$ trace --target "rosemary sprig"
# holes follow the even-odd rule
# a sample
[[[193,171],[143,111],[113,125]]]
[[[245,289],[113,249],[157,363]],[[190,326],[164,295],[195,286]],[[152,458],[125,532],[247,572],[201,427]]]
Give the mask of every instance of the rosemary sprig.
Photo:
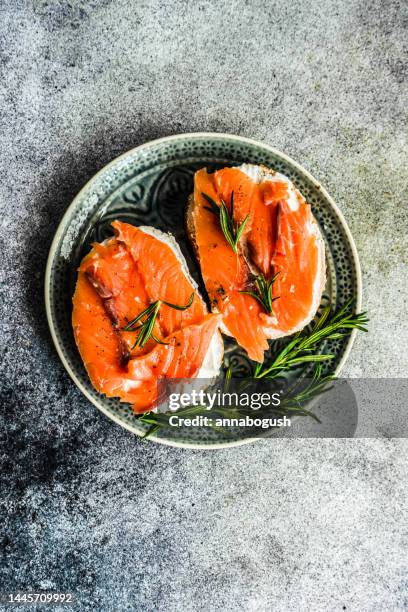
[[[317,366],[311,379],[303,389],[302,385],[303,380],[299,381],[283,400],[280,405],[273,408],[273,412],[277,415],[298,416],[310,417],[319,422],[319,418],[304,406],[311,400],[329,390],[329,383],[333,380],[332,376],[321,377],[321,367]],[[242,418],[248,415],[248,407],[236,407],[214,406],[209,414],[206,406],[189,406],[177,411],[177,416],[185,418],[203,415],[211,415],[213,419],[218,417],[231,419]],[[148,438],[159,429],[169,427],[169,418],[174,413],[163,413],[147,412],[139,416],[140,422],[151,426],[142,437]],[[225,372],[224,392],[227,392],[233,372],[230,366]],[[209,426],[216,431],[221,431],[226,435],[233,435],[226,427],[217,427],[214,423]],[[268,406],[256,413],[256,417],[269,416]]]
[[[131,350],[133,350],[138,346],[143,347],[151,337],[157,344],[168,344],[157,337],[153,332],[154,326],[161,306],[164,304],[171,308],[182,311],[188,309],[193,303],[195,292],[193,292],[190,297],[186,305],[181,305],[173,304],[164,300],[157,300],[150,305],[129,322],[122,330],[131,332],[139,330],[136,340]]]
[[[326,307],[317,322],[309,333],[297,333],[294,337],[271,362],[264,364],[257,364],[254,371],[254,378],[275,378],[283,372],[305,363],[312,362],[318,363],[332,359],[335,355],[314,353],[322,340],[335,339],[340,339],[344,337],[354,329],[367,332],[366,325],[368,321],[366,312],[353,314],[350,310],[353,300],[349,300],[343,307],[330,317],[331,310],[330,306]]]
[[[211,197],[204,193],[201,194],[211,207],[204,207],[218,217],[220,226],[227,241],[236,255],[238,252],[238,244],[249,218],[249,213],[245,218],[241,224],[234,221],[234,193],[231,192],[230,208],[229,211],[225,202],[221,197],[220,201],[220,205],[219,207]]]
[[[322,362],[333,358],[333,354],[313,354],[322,340],[333,339],[340,339],[346,336],[354,329],[366,332],[368,320],[366,311],[355,315],[350,310],[353,301],[352,299],[330,317],[331,311],[330,305],[324,309],[320,317],[310,332],[297,333],[287,346],[268,364],[257,364],[253,373],[253,378],[276,378],[284,372],[297,367],[303,363],[313,362],[317,363],[311,382],[303,389],[287,396],[279,407],[274,408],[275,412],[290,415],[308,416],[320,421],[315,415],[304,407],[307,402],[328,390],[328,384],[334,380],[334,375],[322,376]],[[169,415],[149,412],[138,417],[141,421],[152,426],[143,437],[148,437],[160,428],[168,426]],[[214,406],[213,411],[224,416],[238,416],[247,414],[247,409],[228,409]],[[177,412],[178,415],[189,416],[205,413],[205,407],[200,406],[186,408]],[[230,366],[225,373],[225,385],[224,390],[229,387],[233,372]]]
[[[254,282],[256,291],[240,291],[240,293],[246,294],[251,296],[257,300],[263,307],[268,314],[272,314],[273,310],[273,302],[281,296],[272,297],[272,290],[273,284],[279,274],[278,271],[268,282],[265,278],[263,274],[256,276]]]
[[[330,389],[329,384],[336,378],[332,375],[322,376],[322,366],[319,362],[314,370],[311,380],[308,382],[307,386],[296,393],[290,394],[284,398],[279,407],[279,409],[286,413],[291,413],[300,414],[304,416],[310,416],[320,423],[320,421],[316,415],[304,408],[304,404],[319,396]],[[304,379],[300,379],[295,385],[294,392],[297,386],[302,386]]]

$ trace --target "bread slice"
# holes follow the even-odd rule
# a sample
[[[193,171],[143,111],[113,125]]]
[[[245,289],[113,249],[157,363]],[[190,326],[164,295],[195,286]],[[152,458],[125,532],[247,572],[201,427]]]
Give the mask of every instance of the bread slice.
[[[297,325],[288,331],[279,330],[274,327],[264,326],[264,331],[266,338],[273,339],[294,334],[302,329],[312,321],[319,307],[326,280],[325,244],[319,226],[313,215],[309,229],[311,234],[315,236],[318,249],[318,273],[315,278],[312,292],[313,298],[312,303],[306,317]],[[288,197],[287,201],[291,210],[296,210],[299,205],[299,198],[303,198],[300,193],[286,176],[269,169],[262,165],[244,164],[237,167],[253,180],[256,184],[261,184],[268,181],[275,182],[286,182],[288,186]],[[186,222],[186,230],[197,260],[200,265],[193,215],[194,207],[194,194],[191,194],[188,199],[185,222]],[[233,335],[223,322],[220,327],[221,331],[226,335],[233,336]],[[213,312],[218,312],[216,306],[212,307]],[[252,269],[251,261],[248,261],[250,268]]]

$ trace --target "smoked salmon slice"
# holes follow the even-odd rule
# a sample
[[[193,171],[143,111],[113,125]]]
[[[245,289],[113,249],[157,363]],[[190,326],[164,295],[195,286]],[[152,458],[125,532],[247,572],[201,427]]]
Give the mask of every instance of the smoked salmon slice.
[[[310,206],[288,178],[261,166],[246,164],[240,167],[225,168],[212,173],[202,169],[195,173],[194,192],[190,199],[187,215],[187,228],[194,247],[213,312],[222,313],[222,331],[236,339],[254,361],[262,362],[269,339],[290,335],[301,329],[312,320],[319,306],[325,282],[325,259],[324,242]],[[225,218],[214,212],[215,206],[227,210],[231,226],[242,230],[235,252],[227,238]],[[262,299],[270,289],[269,302]]]
[[[109,397],[118,397],[121,401],[131,403],[136,412],[144,412],[155,405],[157,398],[157,383],[160,378],[193,378],[201,374],[209,379],[218,373],[222,357],[222,341],[218,332],[220,316],[209,313],[189,274],[180,250],[172,237],[152,228],[138,228],[115,220],[112,224],[116,235],[100,244],[94,244],[91,251],[81,262],[73,302],[72,322],[75,340],[91,381],[95,388]],[[154,314],[149,334],[144,343],[135,342],[142,330],[143,317],[133,325],[131,321],[150,309]]]

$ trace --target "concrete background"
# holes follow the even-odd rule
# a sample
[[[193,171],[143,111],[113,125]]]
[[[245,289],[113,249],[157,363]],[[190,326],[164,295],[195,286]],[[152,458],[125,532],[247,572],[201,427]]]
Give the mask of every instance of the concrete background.
[[[407,66],[406,59],[408,6],[405,2],[342,0],[184,2],[180,0],[67,2],[3,0],[0,4],[0,135],[2,274],[2,345],[1,395],[3,482],[1,531],[3,555],[1,589],[44,589],[75,592],[78,610],[200,611],[205,610],[341,610],[370,611],[407,609],[407,445],[405,440],[291,440],[271,441],[232,450],[209,452],[178,450],[141,442],[106,419],[80,395],[60,364],[49,338],[43,307],[43,275],[49,245],[63,212],[85,181],[115,156],[142,142],[168,134],[191,131],[224,131],[261,139],[288,153],[318,177],[342,208],[357,242],[364,276],[364,303],[371,317],[370,335],[358,338],[344,373],[353,376],[405,376],[408,369],[407,296]]]

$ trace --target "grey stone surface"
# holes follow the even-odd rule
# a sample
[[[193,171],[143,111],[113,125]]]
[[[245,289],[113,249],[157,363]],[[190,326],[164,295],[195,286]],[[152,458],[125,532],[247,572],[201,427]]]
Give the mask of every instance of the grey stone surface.
[[[2,294],[1,413],[2,423],[2,561],[0,590],[32,589],[69,590],[78,596],[77,610],[251,610],[341,610],[370,611],[407,609],[407,445],[405,440],[284,440],[213,452],[178,450],[142,442],[109,421],[84,399],[65,373],[51,344],[43,308],[43,278],[48,248],[62,214],[79,188],[102,166],[123,151],[154,137],[186,131],[223,131],[254,137],[276,146],[302,163],[328,188],[347,218],[360,253],[364,279],[364,303],[371,315],[370,334],[358,338],[344,373],[353,376],[404,376],[407,372],[407,167],[407,3],[391,1],[335,0],[186,2],[171,0],[139,2],[101,0],[88,2],[2,0],[0,4],[0,135]]]

